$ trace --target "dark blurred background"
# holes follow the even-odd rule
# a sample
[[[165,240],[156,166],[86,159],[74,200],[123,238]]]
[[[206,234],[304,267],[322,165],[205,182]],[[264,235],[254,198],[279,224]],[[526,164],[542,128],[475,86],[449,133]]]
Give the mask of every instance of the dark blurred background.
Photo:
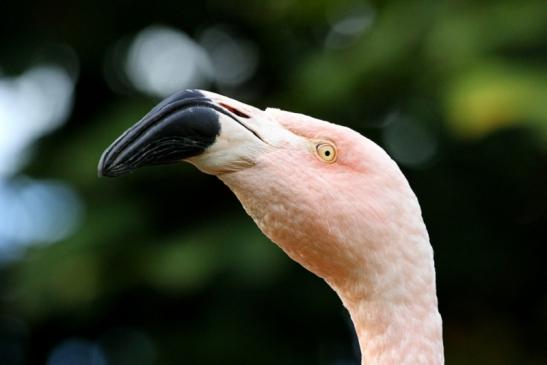
[[[360,362],[348,315],[327,285],[293,262],[261,234],[225,185],[187,165],[147,168],[121,179],[97,179],[96,166],[100,155],[110,142],[166,95],[183,88],[205,88],[260,107],[273,106],[348,125],[376,141],[400,164],[421,202],[435,252],[440,309],[443,316],[447,364],[547,364],[547,298],[545,269],[547,226],[547,10],[545,0],[438,1],[232,0],[138,2],[97,0],[2,1],[0,29],[0,363],[4,365],[295,364],[346,365]]]

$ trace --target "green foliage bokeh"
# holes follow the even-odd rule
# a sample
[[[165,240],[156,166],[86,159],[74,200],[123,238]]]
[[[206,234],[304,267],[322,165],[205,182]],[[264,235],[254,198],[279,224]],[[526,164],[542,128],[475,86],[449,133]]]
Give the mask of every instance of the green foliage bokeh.
[[[229,190],[213,177],[202,174],[189,165],[157,167],[115,180],[97,179],[96,166],[103,148],[159,101],[129,88],[121,92],[107,82],[104,72],[108,52],[117,41],[127,39],[151,24],[173,27],[195,38],[206,27],[221,23],[255,45],[259,59],[255,74],[243,84],[223,89],[211,82],[207,87],[261,108],[272,106],[303,113],[352,127],[376,141],[398,160],[420,200],[435,252],[440,308],[443,317],[447,364],[545,364],[547,360],[544,338],[547,322],[544,257],[547,232],[547,26],[544,0],[429,1],[413,0],[373,1],[242,1],[230,0],[141,2],[80,1],[76,3],[55,0],[31,3],[13,2],[2,5],[3,20],[0,24],[0,64],[4,75],[15,75],[40,62],[39,50],[51,44],[71,46],[80,63],[72,113],[65,125],[36,142],[30,162],[18,175],[63,181],[75,189],[83,203],[83,218],[75,233],[56,243],[28,247],[20,258],[0,266],[0,364],[44,364],[54,348],[68,338],[85,339],[106,348],[108,364],[357,364],[359,359],[349,319],[334,293],[321,281],[290,260],[258,231]],[[364,6],[372,13],[369,26],[357,35],[332,34],[329,18],[351,14],[352,8]],[[432,156],[423,164],[412,164],[413,138],[434,141]]]

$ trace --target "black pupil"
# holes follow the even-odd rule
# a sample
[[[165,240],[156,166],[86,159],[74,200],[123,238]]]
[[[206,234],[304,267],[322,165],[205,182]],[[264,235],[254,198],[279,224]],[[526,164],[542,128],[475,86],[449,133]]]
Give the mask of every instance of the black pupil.
[[[326,151],[325,152],[325,156],[328,156],[326,157],[330,156],[330,151],[328,150]]]

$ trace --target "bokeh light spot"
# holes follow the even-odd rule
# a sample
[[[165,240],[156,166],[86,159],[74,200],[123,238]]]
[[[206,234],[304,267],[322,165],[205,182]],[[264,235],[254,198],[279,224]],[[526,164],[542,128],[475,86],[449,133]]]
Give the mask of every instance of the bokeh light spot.
[[[395,112],[388,117],[388,121],[383,134],[383,140],[386,148],[392,157],[400,163],[409,167],[419,167],[431,161],[437,150],[438,143],[435,136],[422,124],[416,121],[401,115]]]
[[[103,351],[97,344],[83,339],[74,338],[64,341],[53,349],[47,361],[47,365],[108,365]]]
[[[26,159],[29,153],[28,147],[34,140],[60,126],[67,119],[72,107],[74,80],[63,67],[51,65],[41,65],[28,70],[18,77],[8,78],[0,78],[0,177],[12,174],[18,170]]]
[[[171,28],[160,26],[151,26],[141,31],[135,38],[130,47],[127,55],[126,70],[129,79],[138,90],[152,96],[165,97],[180,89],[202,87],[207,84],[211,74],[211,63],[204,49],[183,32]]]
[[[21,249],[30,244],[55,242],[65,238],[75,231],[82,219],[83,211],[83,205],[77,193],[68,185],[58,181],[39,181],[28,178],[20,178],[10,181],[0,181],[0,259],[6,259],[17,255]]]
[[[338,5],[328,11],[326,15],[327,19],[330,24],[330,30],[325,40],[325,47],[332,49],[338,49],[350,46],[356,41],[361,34],[371,27],[375,19],[375,10],[365,2],[359,1],[348,4]]]
[[[255,73],[258,62],[258,54],[255,46],[251,41],[240,38],[221,26],[215,26],[205,30],[200,38],[200,42],[207,51],[210,56],[213,65],[215,81],[220,85],[235,86],[247,81]]]

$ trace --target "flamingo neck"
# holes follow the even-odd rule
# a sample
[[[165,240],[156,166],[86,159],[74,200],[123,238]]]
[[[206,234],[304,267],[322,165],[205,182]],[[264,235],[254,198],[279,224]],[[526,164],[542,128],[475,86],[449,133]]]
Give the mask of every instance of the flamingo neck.
[[[356,302],[346,301],[345,305],[349,311],[355,326],[360,345],[362,360],[362,365],[439,365],[444,363],[441,322],[441,318],[436,305],[433,301],[428,305],[407,303],[386,303],[379,301],[360,301]]]
[[[365,270],[358,276],[362,279],[353,278],[350,285],[339,286],[333,285],[350,314],[358,336],[362,357],[362,365],[444,365],[444,356],[442,334],[442,321],[438,308],[432,250],[423,223],[422,224],[424,235],[410,235],[400,239],[407,241],[415,241],[394,245],[398,247],[413,247],[412,253],[416,256],[408,260],[409,252],[402,252],[403,257],[398,260],[393,257],[384,267],[385,271],[371,271]],[[372,285],[370,277],[382,277]]]

